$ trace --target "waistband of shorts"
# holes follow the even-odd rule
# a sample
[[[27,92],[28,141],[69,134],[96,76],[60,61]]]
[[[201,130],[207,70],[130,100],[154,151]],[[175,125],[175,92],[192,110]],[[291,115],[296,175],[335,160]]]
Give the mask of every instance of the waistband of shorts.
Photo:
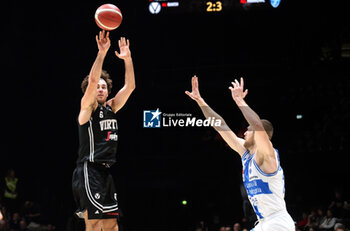
[[[268,216],[261,219],[258,219],[259,222],[262,222],[270,220],[281,215],[287,214],[288,216],[289,214],[287,210],[280,210],[282,211],[278,211],[273,213]]]

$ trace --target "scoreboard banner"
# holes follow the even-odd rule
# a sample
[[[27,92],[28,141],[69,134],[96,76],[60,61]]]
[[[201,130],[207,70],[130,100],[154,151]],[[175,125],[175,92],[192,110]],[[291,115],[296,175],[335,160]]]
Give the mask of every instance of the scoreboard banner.
[[[184,13],[200,12],[205,13],[213,13],[228,12],[238,10],[244,10],[257,8],[262,9],[271,9],[278,8],[282,0],[148,0],[148,9],[151,14]]]

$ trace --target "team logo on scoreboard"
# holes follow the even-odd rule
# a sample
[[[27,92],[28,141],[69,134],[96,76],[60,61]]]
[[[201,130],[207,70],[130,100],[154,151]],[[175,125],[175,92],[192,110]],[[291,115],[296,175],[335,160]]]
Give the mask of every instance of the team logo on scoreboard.
[[[150,2],[149,6],[148,7],[150,13],[152,14],[156,14],[160,13],[161,9],[164,8],[164,9],[169,8],[176,8],[180,5],[178,1],[172,1],[170,2],[166,0],[149,0]]]
[[[271,6],[275,8],[276,8],[280,5],[281,1],[282,0],[270,0]]]
[[[149,5],[149,10],[151,14],[158,14],[160,12],[161,8],[161,4],[158,2],[151,2]]]

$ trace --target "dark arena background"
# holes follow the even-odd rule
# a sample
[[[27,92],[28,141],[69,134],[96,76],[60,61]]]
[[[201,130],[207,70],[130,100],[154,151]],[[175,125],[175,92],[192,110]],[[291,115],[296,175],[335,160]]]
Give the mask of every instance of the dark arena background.
[[[330,206],[349,229],[349,157],[350,26],[349,9],[344,3],[336,1],[304,1],[282,0],[277,8],[272,7],[269,0],[258,3],[236,0],[221,0],[215,1],[193,0],[162,1],[142,0],[132,1],[121,0],[107,2],[117,5],[122,11],[123,21],[120,27],[109,34],[112,44],[102,67],[111,74],[114,83],[113,94],[122,86],[124,79],[124,63],[114,55],[118,39],[123,36],[129,39],[135,70],[136,88],[123,109],[118,112],[119,140],[117,164],[111,169],[116,182],[121,213],[120,231],[185,230],[218,230],[223,226],[232,227],[236,222],[250,229],[253,219],[243,211],[245,201],[241,194],[242,168],[239,156],[227,146],[212,127],[179,127],[143,128],[143,110],[159,110],[163,113],[189,113],[198,118],[204,118],[198,105],[185,94],[185,90],[191,90],[191,76],[197,75],[202,96],[212,108],[222,116],[234,132],[242,135],[247,124],[232,98],[228,87],[235,78],[244,77],[249,92],[246,101],[261,117],[268,119],[274,124],[275,130],[272,142],[279,151],[286,182],[286,201],[289,213],[300,226],[299,230],[306,230],[301,224],[313,210],[320,208],[325,212]],[[18,180],[18,201],[10,208],[2,207],[5,218],[0,225],[0,230],[10,230],[11,214],[17,212],[23,219],[27,218],[25,201],[34,201],[34,211],[41,214],[36,220],[46,230],[79,230],[84,230],[84,223],[72,216],[76,208],[71,191],[71,178],[77,156],[78,144],[77,118],[82,94],[80,87],[81,81],[89,72],[98,51],[95,38],[99,30],[94,20],[94,12],[104,1],[78,2],[59,1],[38,3],[33,1],[22,2],[8,1],[2,5],[1,36],[2,72],[1,96],[3,104],[1,111],[2,132],[0,162],[1,190],[4,189],[4,179],[9,169],[13,169]],[[1,191],[0,205],[4,197]]]

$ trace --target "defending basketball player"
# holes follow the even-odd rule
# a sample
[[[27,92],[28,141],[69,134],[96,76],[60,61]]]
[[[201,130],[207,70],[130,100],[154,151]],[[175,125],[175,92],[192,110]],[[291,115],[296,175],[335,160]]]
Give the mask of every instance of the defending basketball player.
[[[214,127],[219,133],[229,146],[241,156],[243,168],[243,182],[247,191],[248,197],[253,207],[259,222],[252,231],[295,231],[294,223],[287,211],[284,199],[285,186],[284,185],[284,175],[279,160],[279,155],[277,149],[274,149],[271,139],[273,134],[273,128],[271,123],[266,120],[261,120],[257,114],[252,110],[244,100],[249,90],[243,91],[244,87],[243,77],[239,83],[236,79],[229,88],[233,99],[236,104],[249,124],[248,130],[244,133],[244,139],[237,137],[234,132],[230,129],[221,116],[220,116],[213,110],[209,106],[200,95],[198,84],[198,79],[195,75],[192,79],[192,92],[184,92],[197,102],[206,118],[213,117],[222,121],[221,126]]]
[[[119,41],[120,52],[115,51],[116,56],[124,61],[125,67],[125,82],[123,87],[112,98],[108,99],[109,94],[111,93],[112,81],[108,73],[102,70],[103,63],[110,46],[109,32],[102,31],[96,38],[98,50],[97,56],[88,76],[82,81],[82,89],[84,94],[81,100],[81,109],[78,117],[79,137],[79,149],[76,169],[74,170],[72,182],[73,194],[78,207],[76,214],[85,220],[86,230],[93,231],[118,231],[118,225],[117,219],[119,215],[117,197],[113,178],[109,171],[110,167],[116,162],[116,155],[118,139],[118,127],[116,118],[116,114],[125,104],[127,100],[135,88],[134,68],[129,47],[129,41],[122,37]]]

